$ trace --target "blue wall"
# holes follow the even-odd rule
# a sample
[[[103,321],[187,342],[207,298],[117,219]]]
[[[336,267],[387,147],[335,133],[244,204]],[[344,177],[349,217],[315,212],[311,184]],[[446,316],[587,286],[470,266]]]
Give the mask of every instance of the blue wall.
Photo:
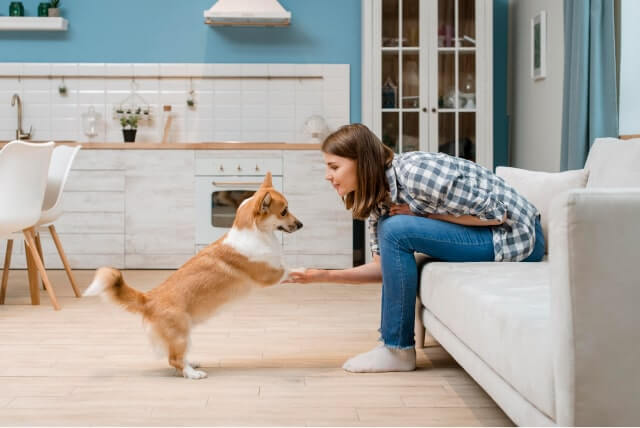
[[[359,122],[361,117],[361,0],[280,0],[281,4],[292,13],[292,25],[282,28],[238,28],[224,27],[212,28],[203,24],[202,12],[213,4],[215,0],[62,0],[63,15],[69,20],[69,30],[65,32],[0,32],[0,62],[160,62],[221,63],[341,63],[350,64],[350,110],[352,122]],[[506,165],[508,161],[508,118],[506,113],[507,71],[508,0],[494,0],[494,165]],[[38,0],[23,0],[27,15],[36,15]],[[7,9],[0,12],[3,16],[8,12],[8,2],[1,2]]]
[[[61,0],[62,13],[69,21],[68,32],[0,32],[0,62],[123,62],[252,63],[335,63],[350,64],[350,109],[352,123],[361,121],[361,0],[279,0],[283,7],[292,13],[292,24],[288,27],[261,28],[211,27],[204,25],[203,12],[214,4],[214,0]],[[37,4],[42,0],[22,0],[25,7],[25,15],[37,15]],[[8,15],[8,1],[0,3],[7,10],[0,10],[0,15]]]

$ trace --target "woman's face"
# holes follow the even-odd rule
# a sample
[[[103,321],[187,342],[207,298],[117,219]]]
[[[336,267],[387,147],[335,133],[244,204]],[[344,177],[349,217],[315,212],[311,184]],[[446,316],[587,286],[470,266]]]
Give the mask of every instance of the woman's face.
[[[331,183],[338,194],[342,197],[356,190],[357,186],[357,166],[355,160],[338,156],[333,154],[323,152],[326,166],[327,167],[325,179]]]

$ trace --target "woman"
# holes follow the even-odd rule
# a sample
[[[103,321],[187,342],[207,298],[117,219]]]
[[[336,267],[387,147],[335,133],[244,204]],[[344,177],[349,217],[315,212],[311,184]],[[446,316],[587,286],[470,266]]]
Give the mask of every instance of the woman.
[[[414,252],[424,253],[436,259],[453,262],[506,261],[541,261],[545,245],[537,209],[492,172],[470,161],[440,153],[412,152],[396,155],[387,147],[364,125],[354,124],[340,128],[325,139],[322,149],[327,169],[326,176],[356,218],[368,218],[373,262],[354,268],[341,270],[308,269],[299,273],[292,273],[287,282],[306,283],[314,282],[365,283],[382,281],[381,337],[383,344],[369,352],[355,356],[345,363],[344,369],[353,372],[411,371],[415,369],[414,322],[418,277]]]

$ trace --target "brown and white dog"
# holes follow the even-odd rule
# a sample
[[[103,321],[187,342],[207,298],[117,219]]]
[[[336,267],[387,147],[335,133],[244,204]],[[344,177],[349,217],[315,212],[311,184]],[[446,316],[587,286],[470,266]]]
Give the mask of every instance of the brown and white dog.
[[[144,293],[130,287],[124,280],[120,271],[114,268],[106,267],[99,268],[84,295],[105,295],[132,312],[141,313],[151,340],[155,347],[167,353],[170,365],[181,371],[185,378],[200,379],[207,376],[205,372],[196,370],[185,358],[190,340],[190,330],[192,326],[208,319],[224,304],[247,294],[254,288],[268,287],[279,283],[289,275],[282,262],[281,245],[274,232],[280,230],[290,233],[302,228],[302,223],[288,211],[288,203],[284,196],[272,187],[271,173],[267,174],[259,190],[239,206],[232,228],[221,238],[208,246],[187,262],[156,288]]]

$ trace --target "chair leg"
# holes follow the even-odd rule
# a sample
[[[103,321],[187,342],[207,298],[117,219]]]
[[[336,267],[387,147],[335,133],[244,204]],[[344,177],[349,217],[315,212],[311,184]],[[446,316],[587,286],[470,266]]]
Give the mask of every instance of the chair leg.
[[[0,293],[0,304],[5,304],[5,299],[7,287],[9,273],[13,244],[13,240],[9,239],[7,242],[3,272]]]
[[[31,298],[31,305],[40,305],[40,295],[38,287],[38,271],[28,246],[26,238],[24,241],[25,255],[27,266],[28,281],[29,285],[29,290]]]
[[[56,297],[53,288],[50,283],[47,276],[46,271],[40,259],[38,254],[34,237],[35,232],[33,227],[23,230],[26,241],[27,241],[30,253],[32,256],[44,283],[47,291],[52,302],[54,309],[59,310],[60,308]]]
[[[77,286],[73,277],[71,268],[70,267],[63,248],[56,231],[54,225],[50,225],[49,228],[50,233],[53,238],[55,244],[58,252],[62,261],[66,272],[74,292],[76,297],[81,297]]]
[[[41,260],[46,269],[46,267],[43,256],[42,246],[41,244],[40,233],[36,231],[35,238],[36,246]],[[43,290],[46,290],[44,283],[45,282],[42,282],[42,286]]]

